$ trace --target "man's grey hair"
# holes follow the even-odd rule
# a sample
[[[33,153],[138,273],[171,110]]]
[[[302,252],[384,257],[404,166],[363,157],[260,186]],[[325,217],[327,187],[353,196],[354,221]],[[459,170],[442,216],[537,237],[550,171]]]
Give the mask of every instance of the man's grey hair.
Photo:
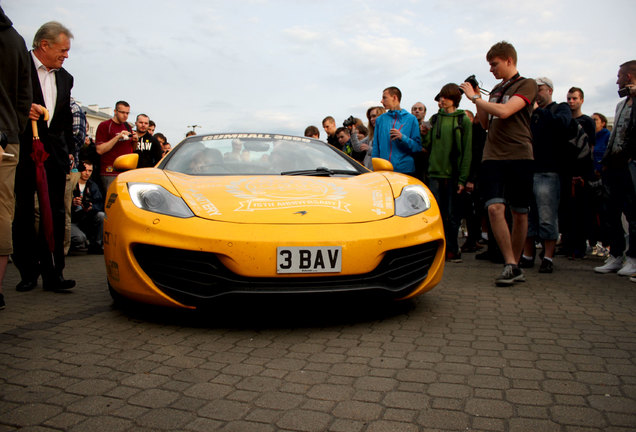
[[[56,21],[51,21],[44,24],[39,28],[34,37],[33,44],[33,49],[37,49],[40,45],[43,40],[46,40],[52,43],[56,42],[60,34],[66,35],[69,39],[73,39],[73,35],[69,29],[60,23]]]

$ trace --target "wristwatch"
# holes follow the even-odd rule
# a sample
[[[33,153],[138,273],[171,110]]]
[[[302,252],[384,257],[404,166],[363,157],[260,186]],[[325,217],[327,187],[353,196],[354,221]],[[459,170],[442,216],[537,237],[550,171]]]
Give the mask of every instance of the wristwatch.
[[[475,94],[469,99],[474,103],[476,103],[476,100],[480,98],[480,95],[479,94]]]

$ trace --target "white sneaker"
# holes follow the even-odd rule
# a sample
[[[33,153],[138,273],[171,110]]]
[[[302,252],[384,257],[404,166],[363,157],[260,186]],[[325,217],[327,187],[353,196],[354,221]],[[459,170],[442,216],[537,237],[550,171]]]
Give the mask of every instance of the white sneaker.
[[[594,271],[598,273],[603,273],[603,274],[612,272],[616,272],[623,268],[623,261],[622,256],[616,257],[609,255],[603,266],[595,267]]]
[[[624,264],[620,270],[616,273],[620,276],[631,276],[636,273],[636,258],[631,257],[627,257]]]

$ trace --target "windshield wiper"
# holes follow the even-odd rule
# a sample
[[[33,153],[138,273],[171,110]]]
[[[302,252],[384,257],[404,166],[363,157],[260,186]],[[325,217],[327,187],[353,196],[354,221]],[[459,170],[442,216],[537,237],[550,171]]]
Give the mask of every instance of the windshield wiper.
[[[333,170],[325,167],[317,167],[316,169],[308,170],[299,170],[287,171],[281,172],[281,175],[296,175],[317,176],[321,176],[344,175],[359,175],[361,172],[354,170],[343,170],[337,169]]]

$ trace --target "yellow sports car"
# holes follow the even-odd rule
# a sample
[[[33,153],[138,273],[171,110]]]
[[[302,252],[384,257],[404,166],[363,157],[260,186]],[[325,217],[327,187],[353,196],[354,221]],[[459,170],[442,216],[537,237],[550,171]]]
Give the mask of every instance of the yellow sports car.
[[[154,168],[136,169],[136,154],[120,156],[114,166],[121,172],[108,190],[104,228],[104,254],[110,291],[115,301],[123,299],[173,307],[196,308],[223,296],[256,293],[355,293],[360,296],[380,294],[395,299],[406,299],[429,290],[442,278],[445,255],[445,241],[438,207],[430,191],[416,178],[393,172],[389,161],[375,158],[373,172],[330,145],[314,139],[274,134],[234,134],[195,135],[180,143]]]

